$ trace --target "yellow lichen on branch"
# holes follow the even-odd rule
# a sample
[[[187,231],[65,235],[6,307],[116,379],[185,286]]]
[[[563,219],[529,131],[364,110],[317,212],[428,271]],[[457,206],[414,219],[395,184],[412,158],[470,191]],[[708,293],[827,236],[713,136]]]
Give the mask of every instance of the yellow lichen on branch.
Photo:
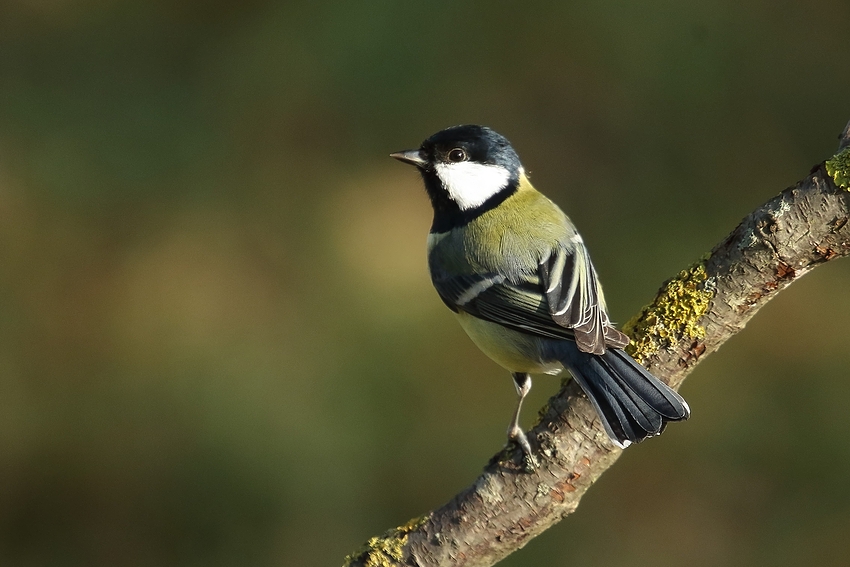
[[[663,348],[673,347],[683,338],[699,339],[705,337],[705,329],[698,323],[708,311],[715,292],[713,286],[709,285],[704,263],[700,262],[678,274],[661,288],[653,302],[642,309],[640,313],[624,325],[623,331],[632,338],[631,342],[626,349],[637,361],[643,363],[651,355]]]
[[[390,530],[379,536],[370,538],[360,549],[345,557],[343,567],[347,567],[353,563],[358,562],[367,567],[390,567],[398,564],[403,558],[403,548],[407,543],[409,533],[417,529],[428,519],[429,514],[409,520],[406,524]]]
[[[836,185],[846,190],[850,191],[850,147],[847,147],[825,162],[825,167],[828,174],[833,180]]]

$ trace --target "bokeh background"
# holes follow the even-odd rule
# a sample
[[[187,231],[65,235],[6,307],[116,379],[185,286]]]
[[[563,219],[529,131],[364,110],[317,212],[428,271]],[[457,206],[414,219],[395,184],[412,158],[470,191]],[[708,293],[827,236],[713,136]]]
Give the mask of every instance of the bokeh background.
[[[468,122],[489,124],[512,139],[536,185],[567,209],[588,241],[615,319],[623,322],[650,300],[660,283],[710,249],[750,210],[800,178],[836,150],[836,137],[850,117],[850,4],[843,0],[797,2],[498,2],[7,0],[0,2],[0,564],[14,566],[332,566],[368,538],[441,504],[470,482],[501,445],[515,395],[509,377],[475,349],[430,287],[423,252],[431,211],[415,172],[386,157],[444,127]],[[802,279],[760,312],[745,331],[700,365],[683,387],[694,417],[643,446],[630,449],[587,495],[578,512],[504,561],[504,565],[752,566],[845,566],[850,519],[849,261],[837,261]],[[526,425],[557,387],[557,379],[539,378],[525,413]]]

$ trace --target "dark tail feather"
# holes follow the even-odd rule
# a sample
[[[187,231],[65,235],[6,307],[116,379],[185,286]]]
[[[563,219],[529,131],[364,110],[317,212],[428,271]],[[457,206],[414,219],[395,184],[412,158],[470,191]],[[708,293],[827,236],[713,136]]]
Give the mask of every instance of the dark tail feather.
[[[667,422],[687,419],[690,414],[689,407],[681,396],[651,374],[621,349],[608,349],[602,356],[579,351],[575,348],[570,348],[563,362],[587,395],[597,411],[609,437],[622,447],[639,442],[646,438],[660,434]]]

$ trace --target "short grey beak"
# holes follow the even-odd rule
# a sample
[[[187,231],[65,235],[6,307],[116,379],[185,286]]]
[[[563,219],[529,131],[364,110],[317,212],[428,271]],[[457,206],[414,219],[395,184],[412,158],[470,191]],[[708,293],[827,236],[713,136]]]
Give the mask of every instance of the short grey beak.
[[[422,152],[418,149],[410,150],[402,151],[390,154],[390,156],[402,162],[422,168],[426,167],[427,161],[422,156]]]

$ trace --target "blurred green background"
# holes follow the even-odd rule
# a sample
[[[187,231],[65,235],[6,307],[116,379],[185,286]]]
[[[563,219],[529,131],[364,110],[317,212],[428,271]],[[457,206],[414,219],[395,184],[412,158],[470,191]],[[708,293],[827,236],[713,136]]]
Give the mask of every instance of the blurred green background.
[[[567,209],[588,241],[615,319],[623,322],[650,300],[660,283],[710,249],[750,210],[798,179],[836,150],[836,136],[850,117],[850,4],[845,0],[795,2],[466,2],[5,0],[0,3],[0,564],[19,566],[336,565],[366,539],[441,504],[470,482],[501,445],[515,396],[509,377],[474,348],[429,286],[423,249],[431,211],[416,173],[386,157],[451,124],[488,124],[510,137],[538,187]],[[850,260],[821,267],[778,297],[683,385],[694,417],[647,444],[629,450],[586,496],[578,512],[503,562],[505,566],[844,565],[850,528],[849,302]],[[526,425],[557,386],[557,379],[540,378],[525,412]]]

